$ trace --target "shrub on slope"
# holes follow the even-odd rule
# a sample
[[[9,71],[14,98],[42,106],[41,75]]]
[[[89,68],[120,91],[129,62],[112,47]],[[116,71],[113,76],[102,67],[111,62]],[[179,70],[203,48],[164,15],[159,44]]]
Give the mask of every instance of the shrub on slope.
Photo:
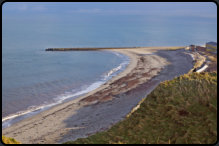
[[[10,138],[8,137],[2,136],[2,142],[5,144],[20,144],[20,142],[16,141],[14,138]]]
[[[100,132],[87,138],[82,138],[72,142],[66,142],[66,144],[79,143],[128,143],[128,144],[135,143],[150,144],[148,143],[159,144],[166,143],[189,144],[197,143],[208,144],[212,144],[216,142],[217,138],[217,72],[211,73],[195,73],[183,75],[172,80],[163,82],[149,95],[141,101],[138,109],[128,117],[110,128],[110,129],[104,132]]]

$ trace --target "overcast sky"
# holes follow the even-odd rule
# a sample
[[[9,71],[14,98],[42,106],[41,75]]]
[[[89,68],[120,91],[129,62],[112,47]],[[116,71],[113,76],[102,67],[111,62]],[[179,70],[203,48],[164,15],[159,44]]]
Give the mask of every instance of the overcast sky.
[[[215,3],[211,2],[125,2],[127,3],[121,2],[89,2],[91,3],[85,2],[35,2],[37,3],[31,2],[7,2],[3,4],[3,16],[21,14],[35,14],[33,13],[42,14],[75,14],[80,15],[84,14],[95,15],[152,15],[150,14],[156,15],[179,16],[193,16],[202,17],[217,18],[217,7]]]

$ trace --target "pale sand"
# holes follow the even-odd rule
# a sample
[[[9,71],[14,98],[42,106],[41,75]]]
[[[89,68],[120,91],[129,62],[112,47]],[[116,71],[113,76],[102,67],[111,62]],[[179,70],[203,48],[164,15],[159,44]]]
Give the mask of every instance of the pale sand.
[[[37,115],[23,120],[7,128],[3,129],[2,133],[6,136],[15,138],[15,139],[24,143],[61,143],[70,140],[74,140],[81,137],[85,137],[91,134],[108,128],[113,124],[124,118],[139,101],[153,90],[158,85],[160,81],[173,78],[175,76],[185,73],[192,68],[192,58],[189,59],[185,54],[175,51],[164,52],[160,51],[156,54],[156,50],[161,48],[153,48],[152,52],[149,48],[143,48],[139,49],[119,49],[113,50],[124,54],[130,57],[130,63],[124,71],[99,88],[83,96],[71,101],[52,107],[52,108]],[[181,64],[183,65],[188,64],[187,68],[176,67]],[[119,85],[123,82],[127,82],[127,86]],[[149,55],[140,56],[143,54],[147,54]],[[168,74],[169,70],[173,73]],[[149,54],[154,52],[155,54]]]

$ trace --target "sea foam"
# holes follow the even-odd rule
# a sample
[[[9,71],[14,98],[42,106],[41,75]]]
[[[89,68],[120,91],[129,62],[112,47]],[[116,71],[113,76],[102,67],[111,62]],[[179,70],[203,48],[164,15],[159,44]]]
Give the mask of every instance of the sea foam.
[[[114,68],[107,72],[102,75],[100,80],[96,81],[91,84],[87,86],[82,86],[79,90],[71,92],[67,92],[58,96],[54,98],[54,102],[50,103],[46,103],[39,106],[31,106],[26,109],[28,110],[20,111],[18,112],[2,118],[2,128],[5,128],[11,126],[12,124],[17,122],[27,117],[29,117],[38,114],[38,113],[50,108],[50,107],[63,103],[65,100],[70,99],[72,99],[71,100],[83,95],[94,90],[98,88],[109,80],[114,76],[115,76],[123,70],[124,70],[127,65],[128,65],[130,60],[129,57],[116,52],[110,52],[117,56],[122,58],[123,62]]]

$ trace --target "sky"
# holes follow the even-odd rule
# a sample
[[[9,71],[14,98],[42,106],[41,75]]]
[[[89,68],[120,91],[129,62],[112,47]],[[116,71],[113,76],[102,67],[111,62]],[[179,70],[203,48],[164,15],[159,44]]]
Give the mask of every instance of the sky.
[[[217,18],[217,7],[215,3],[211,2],[7,2],[3,4],[3,17],[10,16],[15,16],[21,14],[26,15],[41,14],[64,15],[62,14],[71,15],[85,15],[83,14],[90,15],[149,15],[154,14],[152,15],[179,16],[191,16],[202,17]]]

